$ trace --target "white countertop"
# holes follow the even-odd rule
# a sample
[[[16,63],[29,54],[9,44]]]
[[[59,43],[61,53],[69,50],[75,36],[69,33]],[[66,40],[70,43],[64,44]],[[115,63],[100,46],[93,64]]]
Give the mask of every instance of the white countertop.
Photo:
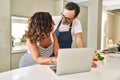
[[[16,46],[12,48],[12,52],[10,53],[16,53],[23,52],[27,52],[27,46],[23,45],[24,46]]]
[[[106,56],[106,58],[104,62],[100,61],[96,62],[98,65],[98,67],[96,68],[91,68],[93,69],[89,72],[78,73],[66,75],[57,76],[49,67],[48,65],[39,65],[39,64],[23,68],[13,70],[1,73],[0,74],[0,80],[120,80],[120,58],[114,58]]]

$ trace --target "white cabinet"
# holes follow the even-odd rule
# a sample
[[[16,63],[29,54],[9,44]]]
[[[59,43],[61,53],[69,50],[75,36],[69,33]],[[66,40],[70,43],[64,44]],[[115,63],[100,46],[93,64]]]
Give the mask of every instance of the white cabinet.
[[[21,58],[26,52],[27,51],[25,51],[21,52],[11,53],[11,69],[14,69],[19,68],[19,62]]]

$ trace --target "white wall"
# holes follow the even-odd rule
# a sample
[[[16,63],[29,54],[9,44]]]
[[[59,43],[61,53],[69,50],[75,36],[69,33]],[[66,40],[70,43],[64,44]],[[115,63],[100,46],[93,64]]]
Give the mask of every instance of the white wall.
[[[11,38],[10,31],[10,0],[1,0],[0,3],[0,72],[8,70],[10,70],[10,43],[11,45],[10,38]]]
[[[88,34],[87,37],[88,35],[87,40],[87,47],[93,48],[96,49],[100,49],[101,47],[101,24],[102,10],[102,0],[91,0],[86,2],[80,3],[80,4],[84,6],[88,7]]]
[[[53,15],[56,15],[56,1],[58,0],[11,0],[11,13],[12,15],[25,16],[31,16],[34,12],[38,11],[42,11],[49,12]]]
[[[79,19],[80,19],[82,26],[83,36],[83,40],[86,48],[87,46],[87,41],[88,37],[87,39],[88,35],[88,7],[80,5],[79,4],[80,8],[80,14],[78,18]]]
[[[108,32],[108,37],[112,37],[113,32],[114,20],[115,15],[108,14],[107,18],[107,22]]]
[[[113,35],[112,37],[113,32],[113,28],[114,24],[113,25],[114,21],[113,23],[114,19],[113,21],[114,17],[114,15],[108,14],[107,15],[107,21],[105,25],[104,26],[104,48],[108,48],[108,39],[110,36],[113,40]]]
[[[102,5],[102,0],[93,0],[89,3],[91,4],[87,7],[89,8],[88,11],[88,47],[91,47],[96,49],[100,49],[101,45],[101,34],[100,36],[101,32],[101,24],[100,26],[101,22],[102,9],[101,11]]]
[[[56,15],[61,15],[62,10],[63,12],[64,4],[65,4],[64,0],[57,0],[56,3]]]
[[[113,30],[113,34],[114,36],[113,37],[114,43],[118,43],[120,40],[120,15],[116,15],[115,18],[115,22],[113,28],[114,26]]]
[[[107,22],[108,32],[108,37],[111,37],[113,41],[115,44],[119,42],[120,40],[120,15],[114,14],[108,14]],[[107,29],[106,28],[106,30],[107,30]],[[107,34],[107,33],[106,32],[106,34]]]

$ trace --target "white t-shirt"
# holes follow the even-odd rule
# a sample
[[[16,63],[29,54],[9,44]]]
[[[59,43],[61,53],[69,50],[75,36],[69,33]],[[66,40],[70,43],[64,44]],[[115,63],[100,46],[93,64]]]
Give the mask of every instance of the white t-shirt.
[[[72,36],[77,33],[82,32],[82,28],[81,23],[78,19],[74,19],[72,23],[72,27],[71,32]],[[54,16],[52,17],[55,24],[54,29],[54,32],[58,26],[59,23],[62,17],[60,16]],[[62,22],[59,28],[59,31],[62,32],[69,31],[70,24],[68,25],[63,25]]]

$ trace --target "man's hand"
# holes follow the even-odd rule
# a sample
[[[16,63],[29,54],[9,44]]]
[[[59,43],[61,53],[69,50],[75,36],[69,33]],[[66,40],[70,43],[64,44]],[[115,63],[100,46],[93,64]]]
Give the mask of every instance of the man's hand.
[[[92,67],[95,68],[97,67],[97,64],[94,62],[92,62]]]

